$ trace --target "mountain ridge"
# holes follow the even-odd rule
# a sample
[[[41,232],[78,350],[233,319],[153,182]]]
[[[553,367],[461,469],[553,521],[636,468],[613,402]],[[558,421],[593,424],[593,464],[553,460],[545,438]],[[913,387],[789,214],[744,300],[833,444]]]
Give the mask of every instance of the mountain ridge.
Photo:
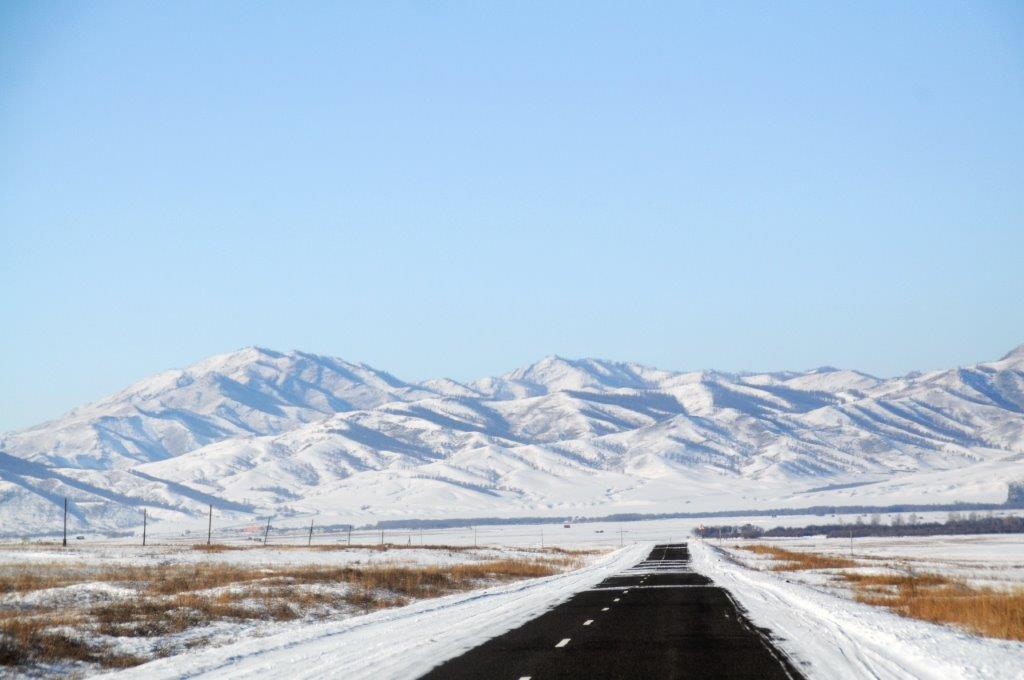
[[[833,368],[772,372],[668,371],[631,362],[550,356],[499,376],[463,383],[444,378],[411,383],[368,365],[304,352],[248,347],[151,376],[46,423],[0,436],[0,518],[35,513],[47,523],[56,497],[65,492],[84,507],[79,522],[108,528],[133,524],[136,506],[153,505],[156,519],[188,518],[198,513],[199,497],[226,507],[270,514],[309,513],[334,517],[418,515],[429,509],[455,515],[503,513],[658,509],[684,491],[716,507],[762,492],[783,504],[802,488],[868,480],[843,492],[853,498],[876,492],[992,496],[1005,482],[1024,477],[1024,352],[1018,347],[999,360],[896,378],[878,378],[856,370]],[[986,477],[978,471],[994,466],[1000,473]]]

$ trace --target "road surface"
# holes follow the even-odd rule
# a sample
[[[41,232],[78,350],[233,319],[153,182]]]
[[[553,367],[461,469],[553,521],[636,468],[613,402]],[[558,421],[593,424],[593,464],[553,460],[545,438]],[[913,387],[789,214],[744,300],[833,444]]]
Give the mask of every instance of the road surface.
[[[657,545],[646,560],[582,593],[527,623],[444,663],[422,676],[424,680],[492,679],[533,680],[584,678],[746,678],[796,680],[804,677],[772,643],[768,635],[748,621],[727,592],[690,568],[687,544]]]

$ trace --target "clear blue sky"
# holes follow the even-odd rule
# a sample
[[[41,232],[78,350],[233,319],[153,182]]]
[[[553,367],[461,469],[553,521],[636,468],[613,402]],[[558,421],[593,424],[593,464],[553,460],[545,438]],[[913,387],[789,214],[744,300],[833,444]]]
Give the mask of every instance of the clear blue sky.
[[[308,350],[371,363],[409,380],[443,375],[463,379],[498,373],[550,354],[630,359],[669,368],[776,369],[842,364],[885,375],[992,359],[1024,341],[1024,5],[1018,2],[480,3],[7,2],[0,11],[0,429],[27,426],[155,372],[249,344]]]

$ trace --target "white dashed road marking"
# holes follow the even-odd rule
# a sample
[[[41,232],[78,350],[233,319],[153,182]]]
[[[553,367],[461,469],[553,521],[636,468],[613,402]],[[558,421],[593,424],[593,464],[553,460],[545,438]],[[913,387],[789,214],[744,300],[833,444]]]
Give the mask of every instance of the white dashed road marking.
[[[645,590],[654,589],[669,589],[692,588],[716,588],[715,584],[670,584],[668,585],[642,585],[634,586],[633,589],[641,589]],[[618,588],[606,588],[597,587],[588,590],[588,592],[613,591],[618,591]]]
[[[586,626],[588,626],[592,624],[593,623],[593,619],[588,619],[581,625]]]
[[[609,611],[609,607],[605,607],[601,609],[602,612]]]
[[[565,638],[561,640],[555,645],[556,648],[560,648],[564,647],[570,642],[570,638]]]

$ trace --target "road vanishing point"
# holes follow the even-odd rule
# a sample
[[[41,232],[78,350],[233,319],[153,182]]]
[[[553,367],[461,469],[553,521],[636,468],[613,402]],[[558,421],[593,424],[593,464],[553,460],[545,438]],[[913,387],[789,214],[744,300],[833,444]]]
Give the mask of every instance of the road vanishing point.
[[[790,659],[776,647],[769,632],[753,625],[727,591],[691,569],[687,544],[656,545],[648,557],[635,566],[571,597],[568,601],[525,624],[444,663],[422,676],[424,680],[498,679],[525,680],[617,678],[633,679],[690,678],[755,678],[763,680],[796,680],[805,678]]]

